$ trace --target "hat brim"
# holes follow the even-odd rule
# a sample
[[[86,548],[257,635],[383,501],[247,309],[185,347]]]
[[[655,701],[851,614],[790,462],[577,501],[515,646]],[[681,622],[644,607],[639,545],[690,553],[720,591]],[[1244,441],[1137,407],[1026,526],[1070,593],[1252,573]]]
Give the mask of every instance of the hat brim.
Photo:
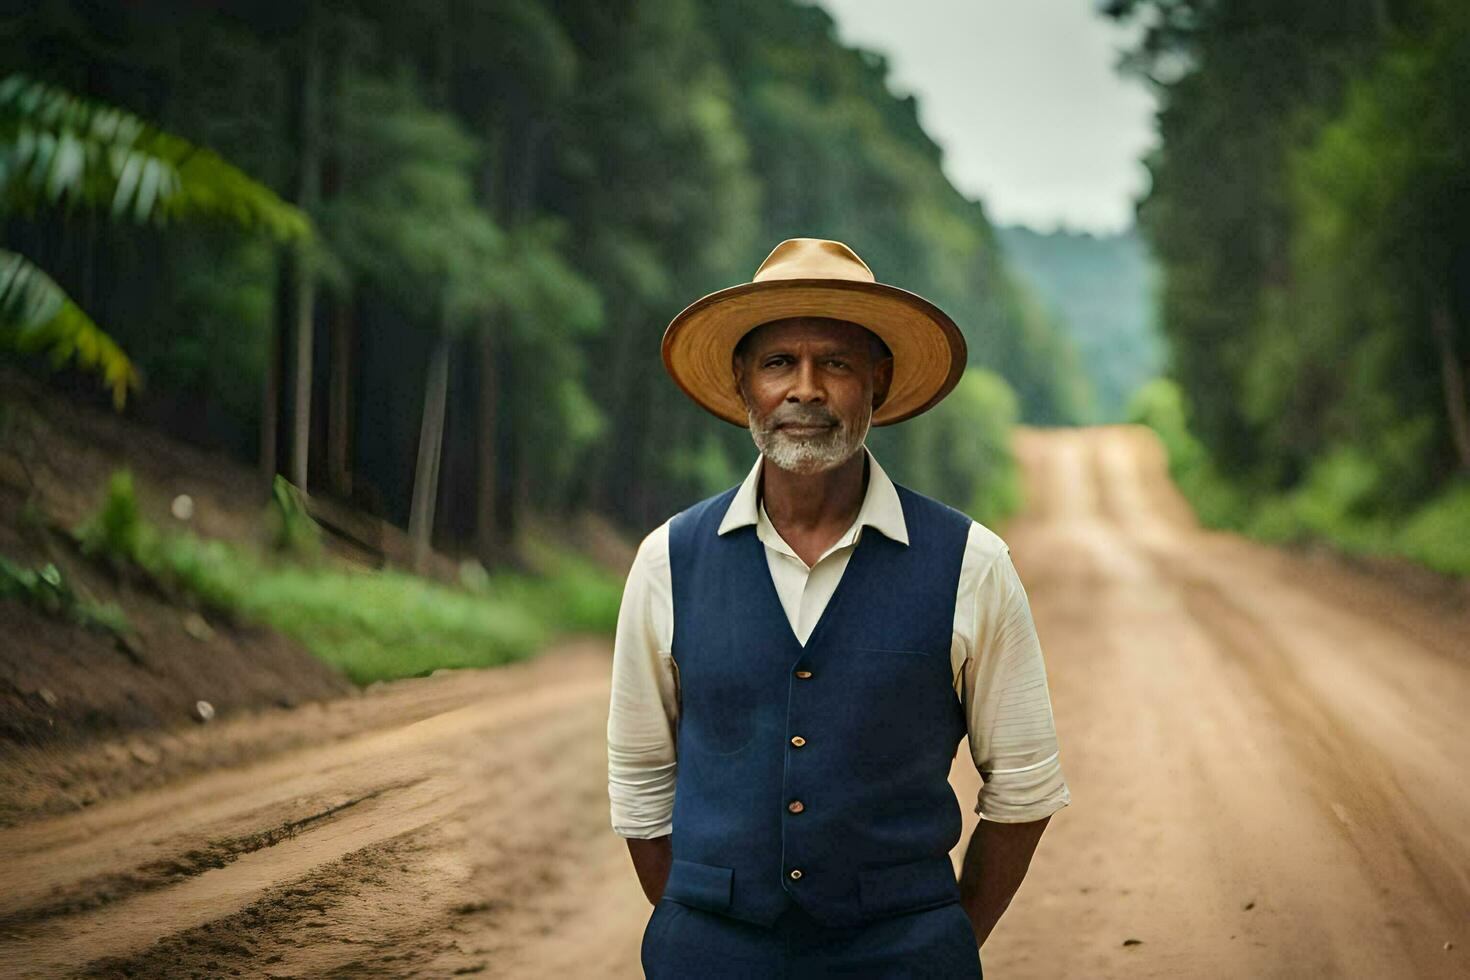
[[[967,361],[967,345],[960,330],[942,310],[916,294],[883,283],[829,279],[783,279],[740,284],[700,298],[675,317],[664,333],[661,352],[667,372],[690,398],[717,417],[743,428],[747,426],[747,412],[734,379],[730,357],[742,335],[765,322],[800,316],[823,317],[850,321],[869,329],[887,344],[893,356],[893,377],[886,400],[874,411],[872,426],[891,424],[919,415],[943,399],[959,381]]]

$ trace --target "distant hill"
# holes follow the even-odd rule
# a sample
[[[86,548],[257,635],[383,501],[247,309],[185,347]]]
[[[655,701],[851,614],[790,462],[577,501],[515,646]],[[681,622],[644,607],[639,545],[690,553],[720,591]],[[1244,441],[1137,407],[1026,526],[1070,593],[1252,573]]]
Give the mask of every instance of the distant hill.
[[[1097,235],[1060,229],[1046,235],[1021,226],[997,228],[1011,268],[1052,312],[1059,326],[1072,338],[1094,389],[1098,422],[1121,420],[1128,397],[1139,384],[1159,374],[1163,370],[1164,346],[1156,323],[1151,295],[1154,265],[1137,230],[1112,235]]]

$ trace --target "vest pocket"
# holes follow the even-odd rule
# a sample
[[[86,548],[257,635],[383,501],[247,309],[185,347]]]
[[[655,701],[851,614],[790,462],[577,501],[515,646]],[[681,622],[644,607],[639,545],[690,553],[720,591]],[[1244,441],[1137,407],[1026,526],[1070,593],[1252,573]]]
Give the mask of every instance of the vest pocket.
[[[878,647],[857,647],[857,651],[864,652],[886,654],[893,654],[904,656],[926,658],[948,657],[949,650],[939,652],[914,648]]]
[[[948,857],[933,857],[903,864],[859,870],[860,901],[865,912],[876,915],[935,907],[959,900],[959,891],[952,864]]]
[[[711,911],[722,912],[728,910],[731,901],[733,869],[703,864],[674,858],[663,896],[686,905]]]

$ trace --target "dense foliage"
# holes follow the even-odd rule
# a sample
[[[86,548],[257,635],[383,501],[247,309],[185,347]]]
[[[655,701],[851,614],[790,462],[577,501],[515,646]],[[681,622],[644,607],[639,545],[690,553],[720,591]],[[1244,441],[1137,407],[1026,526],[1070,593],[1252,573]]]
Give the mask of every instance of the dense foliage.
[[[268,241],[202,229],[117,228],[86,214],[5,221],[6,241],[23,245],[130,353],[147,383],[133,410],[188,437],[281,461],[308,437],[310,452],[279,468],[316,493],[334,492],[399,522],[428,520],[441,544],[472,540],[487,561],[528,509],[598,508],[637,530],[736,480],[755,454],[747,433],[703,414],[665,377],[657,352],[664,325],[686,304],[706,292],[745,280],[776,241],[793,236],[835,237],[855,247],[881,279],[932,297],[962,324],[976,369],[953,406],[872,437],[895,479],[997,518],[1014,497],[1003,428],[1008,412],[1041,424],[1074,421],[1086,407],[1067,341],[1007,272],[983,208],[951,187],[912,100],[891,94],[882,57],[842,46],[825,11],[790,0],[728,4],[690,0],[430,0],[421,4],[155,1],[118,6],[46,0],[19,16],[0,40],[7,65],[127,110],[212,149],[301,208],[320,230],[319,241],[286,254]],[[955,448],[950,464],[934,466],[938,445]]]
[[[303,240],[311,235],[307,217],[215,154],[116,107],[100,104],[17,72],[0,79],[0,215],[32,217],[55,210],[106,215],[110,220],[160,225],[174,220],[203,218],[269,233],[281,240]],[[21,254],[0,247],[0,348],[27,353],[45,352],[55,367],[69,362],[101,376],[119,409],[139,382],[138,372],[125,353],[48,275]]]
[[[1454,0],[1317,0],[1287,4],[1255,0],[1116,0],[1110,12],[1148,24],[1130,65],[1159,90],[1161,145],[1148,162],[1154,183],[1139,216],[1166,273],[1160,320],[1171,344],[1171,373],[1181,386],[1185,415],[1216,473],[1241,501],[1237,524],[1262,520],[1284,532],[1293,527],[1422,527],[1427,512],[1441,532],[1470,538],[1463,505],[1470,467],[1470,130],[1470,7]],[[1282,520],[1282,499],[1333,500],[1330,508],[1292,507]],[[1449,557],[1435,564],[1470,572],[1470,559]]]

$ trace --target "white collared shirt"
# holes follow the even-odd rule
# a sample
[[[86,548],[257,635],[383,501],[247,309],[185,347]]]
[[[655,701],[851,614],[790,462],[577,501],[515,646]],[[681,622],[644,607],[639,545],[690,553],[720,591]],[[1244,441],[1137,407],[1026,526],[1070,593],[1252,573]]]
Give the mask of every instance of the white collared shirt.
[[[1062,772],[1042,654],[1026,596],[1003,540],[978,522],[972,522],[960,570],[951,643],[952,677],[966,715],[971,756],[984,781],[974,811],[997,823],[1039,820],[1071,802]],[[623,837],[650,838],[671,833],[677,758],[675,737],[679,706],[672,652],[673,610],[668,541],[668,520],[643,538],[627,578],[615,636],[608,732],[609,792],[613,830]],[[835,590],[866,526],[907,546],[906,524],[897,491],[866,445],[869,474],[865,496],[852,526],[809,567],[779,535],[759,499],[760,455],[734,497],[717,533],[754,523],[780,602],[798,638],[804,645]]]

